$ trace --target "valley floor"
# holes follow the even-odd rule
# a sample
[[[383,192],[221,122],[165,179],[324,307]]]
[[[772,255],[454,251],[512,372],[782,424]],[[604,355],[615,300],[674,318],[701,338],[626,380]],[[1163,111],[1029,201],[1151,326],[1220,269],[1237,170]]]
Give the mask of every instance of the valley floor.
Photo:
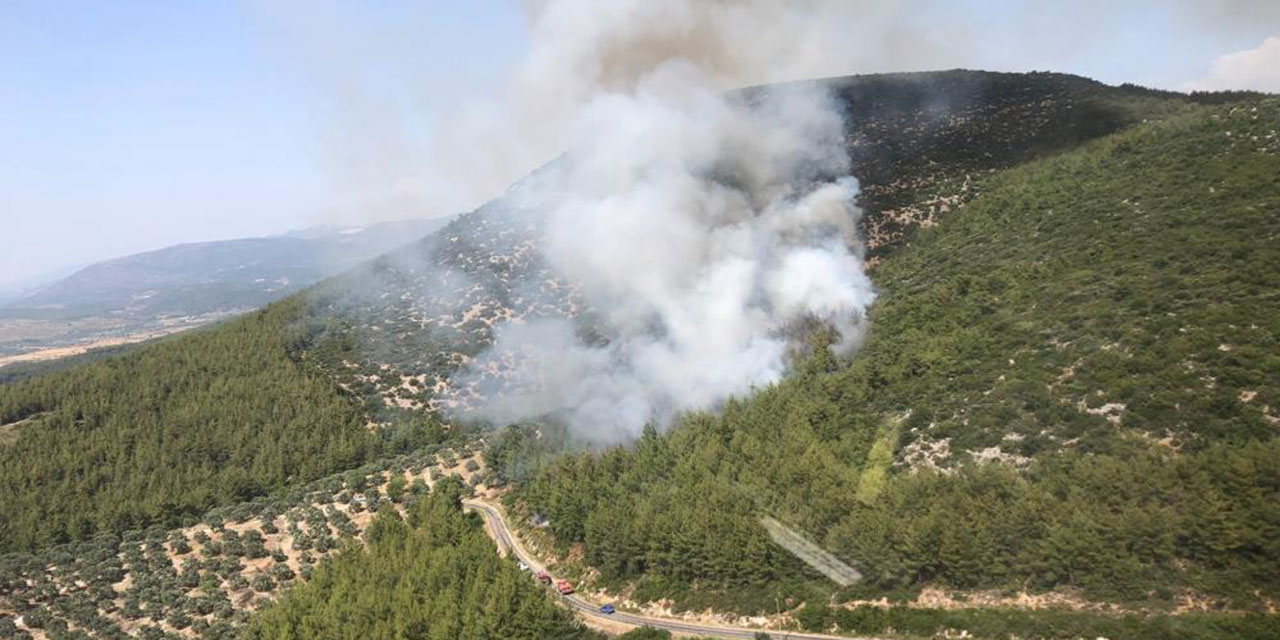
[[[69,320],[0,319],[0,368],[18,363],[46,361],[83,354],[93,350],[141,342],[210,324],[243,312],[243,310],[231,311],[160,319],[154,322],[136,323],[113,318],[93,317]]]

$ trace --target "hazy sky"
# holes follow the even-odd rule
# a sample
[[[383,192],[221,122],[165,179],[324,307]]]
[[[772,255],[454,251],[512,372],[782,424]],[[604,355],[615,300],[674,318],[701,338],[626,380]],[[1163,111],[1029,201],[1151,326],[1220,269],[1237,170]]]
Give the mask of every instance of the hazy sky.
[[[524,9],[517,0],[346,1],[342,0],[247,0],[239,2],[175,2],[167,0],[4,0],[0,13],[0,284],[66,266],[178,243],[276,233],[317,223],[352,223],[446,213],[475,203],[429,186],[431,139],[448,114],[469,109],[468,96],[491,95],[522,56],[526,45]],[[966,67],[999,70],[1053,70],[1077,73],[1112,83],[1128,81],[1168,88],[1250,88],[1280,91],[1280,2],[1143,0],[1052,2],[899,0],[875,4],[865,19],[847,14],[850,48],[833,59],[845,73]],[[469,148],[481,160],[486,149]]]

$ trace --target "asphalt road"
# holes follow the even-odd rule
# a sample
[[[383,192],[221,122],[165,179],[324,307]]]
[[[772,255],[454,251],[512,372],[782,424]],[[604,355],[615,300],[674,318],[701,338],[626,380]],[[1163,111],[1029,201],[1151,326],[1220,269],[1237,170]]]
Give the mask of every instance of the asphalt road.
[[[761,629],[702,624],[667,618],[643,616],[618,611],[613,614],[606,614],[599,611],[599,604],[591,602],[576,594],[561,597],[565,604],[585,617],[639,627],[644,626],[668,630],[675,634],[690,635],[709,638],[752,639]],[[513,555],[532,568],[533,572],[546,570],[544,566],[515,541],[500,511],[487,503],[475,500],[466,500],[464,506],[479,512],[488,524],[487,530],[501,550]],[[763,630],[776,640],[850,640],[850,636],[839,636],[785,631]]]

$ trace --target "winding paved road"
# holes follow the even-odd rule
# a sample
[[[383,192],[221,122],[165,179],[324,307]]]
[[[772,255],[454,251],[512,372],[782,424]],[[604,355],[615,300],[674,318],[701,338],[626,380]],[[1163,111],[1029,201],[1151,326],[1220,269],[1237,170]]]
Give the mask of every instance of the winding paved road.
[[[841,636],[713,625],[666,618],[637,615],[619,611],[613,614],[605,614],[599,611],[597,604],[589,601],[577,594],[561,597],[567,605],[585,617],[637,627],[644,626],[668,630],[675,634],[713,638],[750,639],[763,630],[776,640],[851,640],[850,636]],[[508,527],[501,512],[490,504],[476,500],[464,500],[464,506],[480,513],[486,522],[489,535],[495,539],[500,551],[513,554],[535,572],[545,570],[544,566],[515,540]]]

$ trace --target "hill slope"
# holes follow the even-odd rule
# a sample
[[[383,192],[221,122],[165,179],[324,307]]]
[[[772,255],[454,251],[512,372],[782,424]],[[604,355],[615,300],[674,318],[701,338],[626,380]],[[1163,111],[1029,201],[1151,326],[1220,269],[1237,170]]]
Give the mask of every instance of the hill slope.
[[[527,508],[548,514],[561,545],[579,544],[608,586],[634,582],[636,597],[723,595],[742,608],[763,609],[774,587],[817,603],[814,577],[764,537],[757,518],[765,512],[799,528],[863,570],[875,590],[919,586],[1073,588],[1093,598],[1169,602],[1179,588],[1224,597],[1236,608],[1273,593],[1276,531],[1274,288],[1264,279],[1275,272],[1275,102],[1209,109],[1180,97],[1060,75],[948,72],[833,80],[848,109],[848,141],[861,177],[883,301],[875,309],[866,347],[852,362],[835,361],[820,347],[783,383],[725,407],[722,415],[692,415],[668,435],[649,434],[632,448],[560,458],[552,429],[512,431],[490,453]],[[29,548],[142,525],[174,523],[213,506],[286,489],[312,478],[440,439],[429,410],[483,400],[476,387],[457,386],[451,377],[492,340],[492,325],[518,317],[587,314],[570,283],[556,277],[538,255],[538,215],[499,200],[453,222],[437,234],[245,318],[70,370],[0,387],[0,502],[5,548]],[[1110,135],[1064,155],[1025,163]]]
[[[1280,314],[1274,279],[1280,268],[1280,100],[1263,100],[1175,115],[991,177],[967,206],[886,259],[874,274],[884,296],[873,310],[867,343],[850,362],[839,362],[819,348],[790,380],[725,407],[721,415],[692,415],[667,435],[648,434],[635,448],[561,458],[529,476],[527,455],[546,444],[513,430],[492,454],[501,471],[519,480],[517,496],[529,511],[546,515],[561,545],[580,542],[607,584],[636,579],[647,596],[680,594],[695,580],[704,590],[741,589],[741,604],[770,584],[796,589],[794,560],[771,551],[756,519],[765,512],[805,530],[866,574],[872,590],[908,587],[1067,589],[1093,599],[1160,602],[1211,594],[1220,605],[1248,608],[1277,596],[1280,529],[1280,445],[1277,441],[1280,371],[1275,358]]]
[[[846,114],[846,143],[862,188],[863,223],[873,262],[893,253],[921,226],[930,226],[978,193],[980,179],[992,172],[1116,130],[1124,126],[1192,106],[1186,97],[1135,88],[1119,88],[1064,74],[1009,74],[963,71],[862,76],[826,80]],[[435,235],[319,288],[316,314],[334,319],[317,355],[348,387],[360,389],[377,406],[444,408],[467,407],[483,400],[483,388],[501,382],[502,370],[483,371],[458,387],[451,377],[491,342],[494,324],[543,316],[573,316],[590,313],[571,284],[551,273],[538,251],[539,211],[518,210],[512,198],[500,198],[472,213],[462,216]],[[747,89],[748,95],[770,88]]]
[[[214,329],[171,339],[127,355],[0,387],[0,513],[0,551],[27,549],[155,524],[174,526],[215,506],[241,500],[359,464],[370,451],[372,438],[362,425],[357,407],[337,393],[331,380],[290,357],[302,335],[290,330],[299,310],[296,302],[279,304]]]
[[[37,480],[23,458],[45,438],[56,440],[79,433],[108,442],[131,443],[150,425],[169,423],[177,436],[203,438],[193,416],[204,415],[209,437],[222,438],[235,431],[228,426],[229,408],[273,402],[271,392],[258,397],[237,371],[253,361],[243,350],[280,364],[292,379],[320,394],[309,401],[306,394],[279,399],[280,405],[341,406],[359,398],[367,420],[384,425],[421,425],[425,411],[483,401],[476,386],[453,386],[451,376],[490,343],[493,324],[516,318],[583,313],[572,284],[551,274],[537,251],[537,211],[518,211],[501,199],[456,220],[434,235],[268,309],[266,322],[244,319],[210,332],[147,348],[118,361],[108,360],[4,388],[6,439],[17,443],[0,450],[0,470],[14,477],[6,490],[25,497],[9,504],[39,505],[20,535],[5,536],[7,545],[26,546],[60,536],[83,536],[113,523],[100,512],[117,507],[98,503],[86,513],[78,499],[64,503],[40,498],[53,485],[75,490],[84,470],[102,464],[92,450],[70,450],[39,472],[64,481]],[[896,214],[903,207],[943,201],[959,204],[976,193],[977,175],[1145,117],[1191,108],[1187,101],[1136,89],[1113,88],[1080,78],[1056,74],[998,74],[960,71],[833,80],[849,114],[848,137],[867,194],[885,193],[895,210],[867,201],[869,229],[891,218],[901,231],[879,247],[883,253],[901,245],[912,219]],[[220,502],[216,496],[191,502],[159,500],[198,486],[160,484],[154,462],[93,482],[104,492],[156,505],[139,524],[165,520]],[[250,491],[267,490],[288,478],[273,471]],[[339,383],[326,391],[312,376],[317,366]],[[99,422],[77,423],[85,405],[96,405]],[[117,418],[148,406],[148,418],[135,424]],[[62,427],[55,429],[25,421],[43,412]],[[255,413],[246,425],[270,423],[270,413]],[[144,363],[154,363],[148,374],[123,377]],[[206,390],[228,393],[209,407]],[[317,433],[347,433],[326,422]],[[290,394],[291,382],[265,387]],[[254,338],[246,344],[234,334],[247,330]],[[990,131],[1003,133],[981,145]],[[1086,106],[1092,118],[1075,117]],[[166,446],[183,440],[165,438]],[[193,458],[194,469],[206,463]]]
[[[352,549],[322,566],[312,581],[294,590],[256,617],[244,636],[250,640],[286,637],[331,638],[358,636],[373,639],[416,637],[451,638],[476,637],[511,638],[599,638],[582,627],[567,610],[557,606],[546,590],[509,562],[500,558],[476,521],[461,512],[462,484],[446,482],[408,508],[407,524],[395,509],[383,506],[367,533],[368,549]]]

